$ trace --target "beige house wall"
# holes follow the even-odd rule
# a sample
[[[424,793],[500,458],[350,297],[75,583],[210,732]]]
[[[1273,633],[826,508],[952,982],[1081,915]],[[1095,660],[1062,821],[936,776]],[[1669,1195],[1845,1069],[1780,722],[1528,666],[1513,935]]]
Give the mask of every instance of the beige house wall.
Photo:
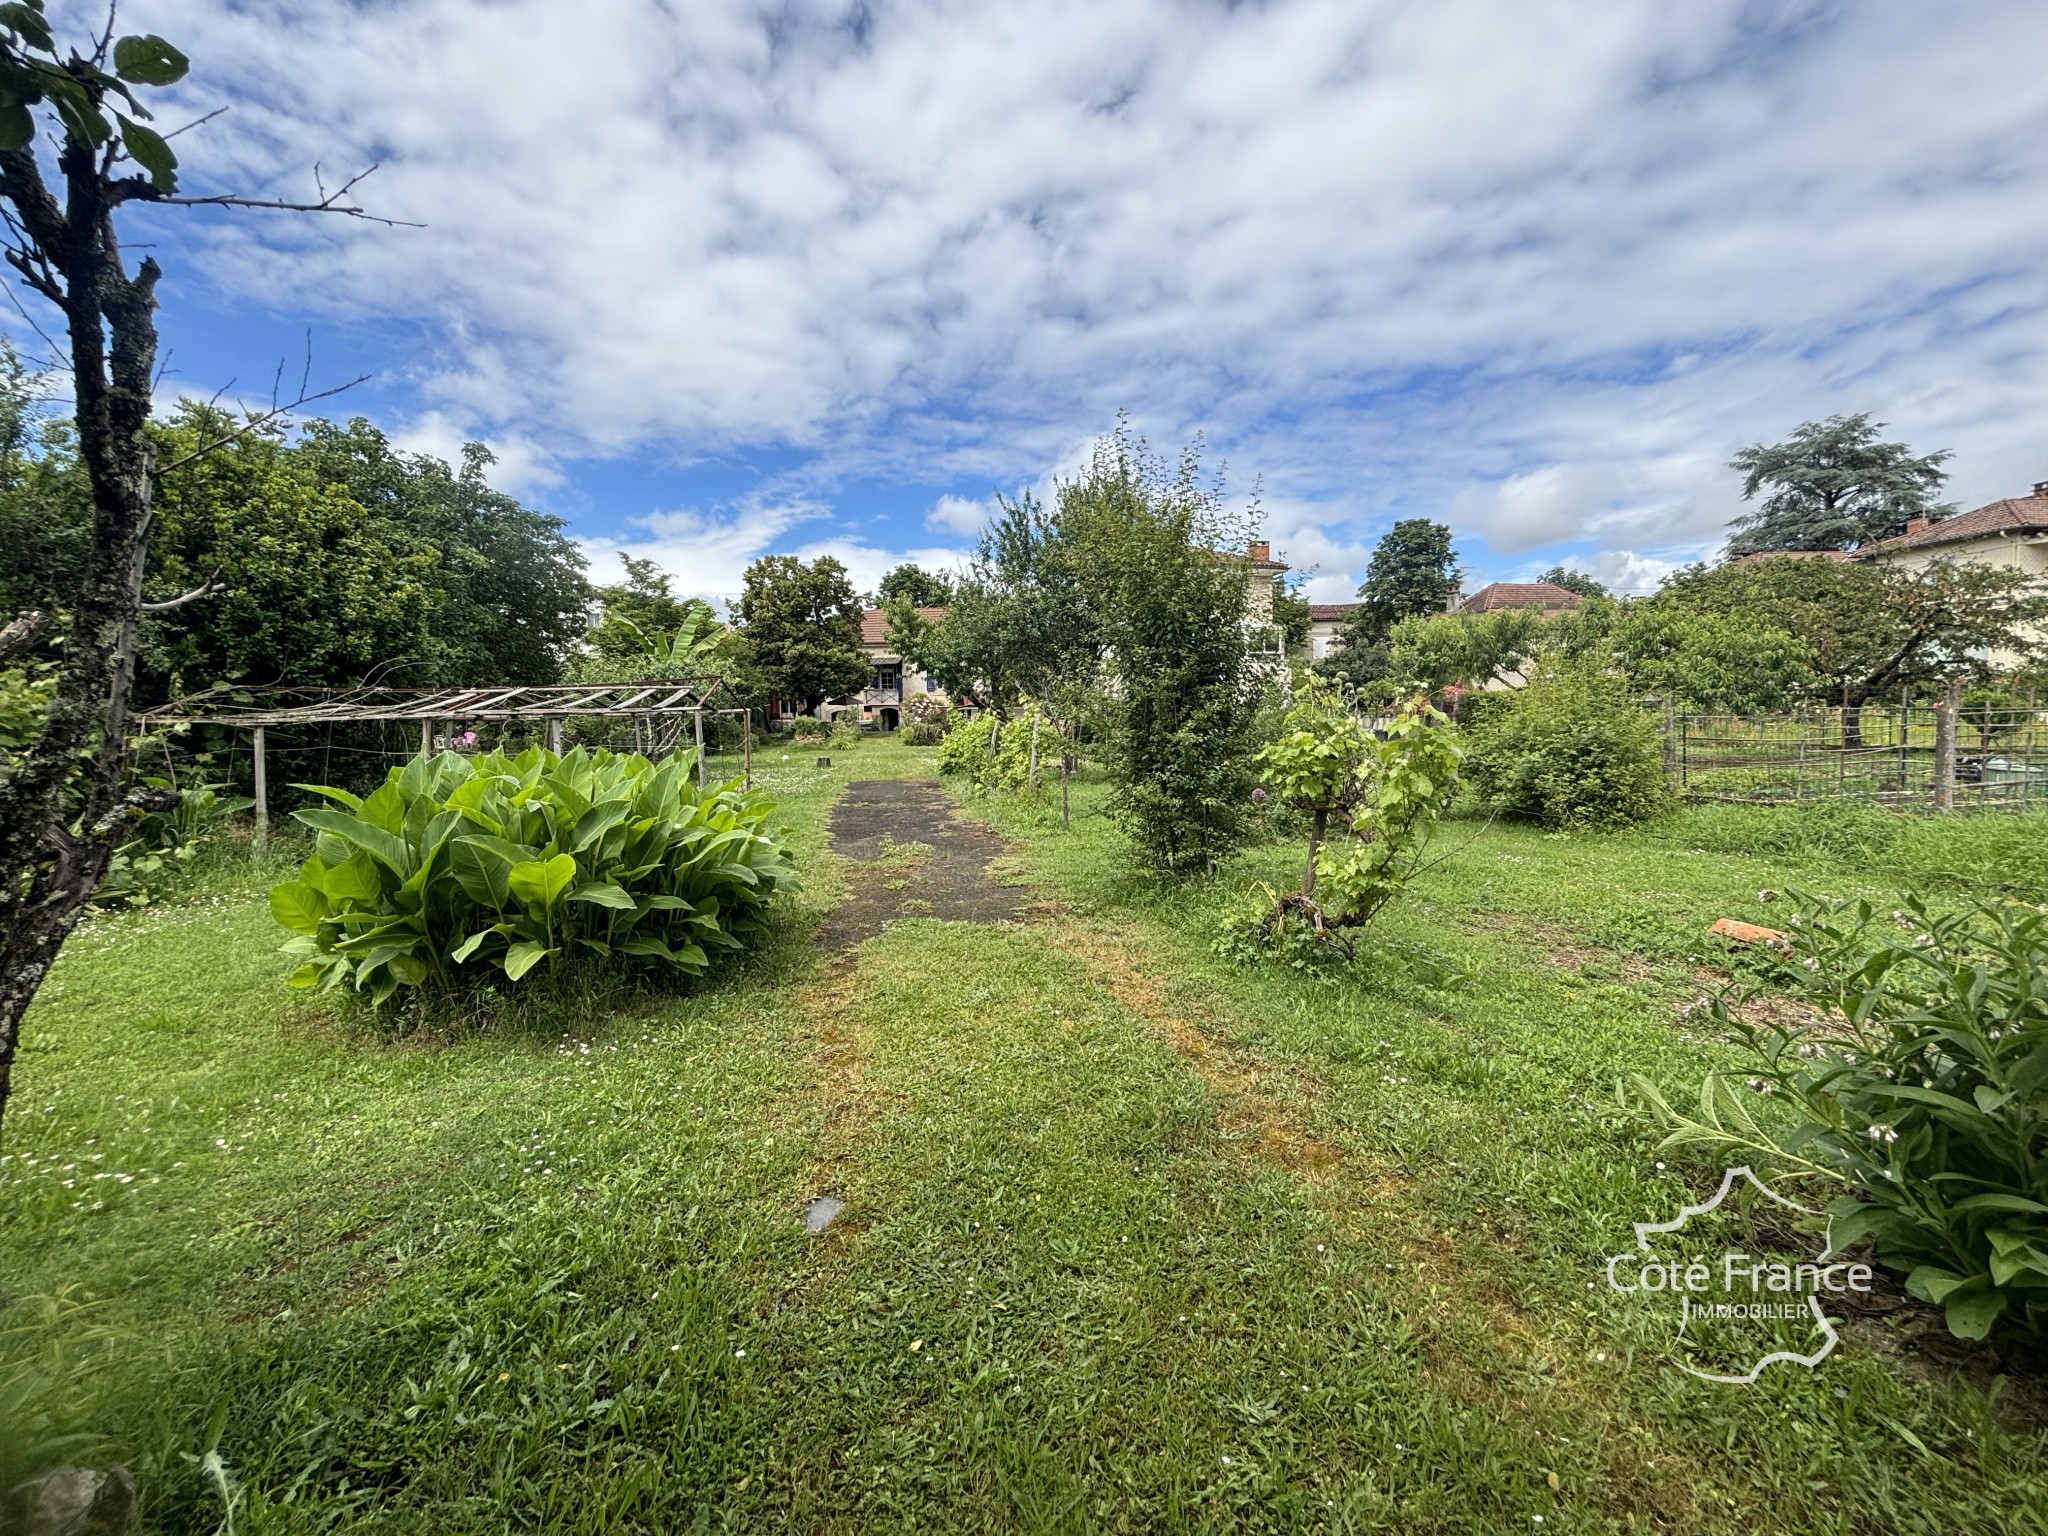
[[[1875,556],[1882,564],[1908,572],[1920,572],[1939,562],[1955,564],[1973,563],[2022,570],[2038,581],[2048,583],[2048,537],[2014,533],[1987,536]],[[1987,658],[1993,669],[2008,670],[2019,667],[2023,659],[2018,652],[1996,649]],[[2048,644],[2048,626],[2030,626],[2028,632],[2036,644]]]

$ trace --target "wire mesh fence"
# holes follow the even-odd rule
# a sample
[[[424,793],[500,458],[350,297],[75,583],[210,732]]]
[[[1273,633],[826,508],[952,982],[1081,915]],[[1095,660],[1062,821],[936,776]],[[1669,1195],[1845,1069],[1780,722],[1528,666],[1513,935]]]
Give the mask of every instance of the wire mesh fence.
[[[1669,715],[1665,722],[1667,762],[1677,789],[1686,799],[1772,803],[1845,800],[1901,806],[1936,803],[1938,712],[1934,706],[1896,703],[1849,709],[1839,707],[1768,716]],[[1954,805],[2020,805],[2048,800],[2048,710],[1964,707],[1957,717],[1953,793]]]

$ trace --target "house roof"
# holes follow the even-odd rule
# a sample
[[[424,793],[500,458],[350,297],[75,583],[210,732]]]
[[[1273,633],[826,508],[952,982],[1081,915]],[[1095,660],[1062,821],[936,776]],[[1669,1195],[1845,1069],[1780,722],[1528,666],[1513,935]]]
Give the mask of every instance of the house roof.
[[[1765,550],[1749,552],[1736,557],[1732,563],[1749,563],[1766,560],[1791,558],[1806,559],[1822,559],[1834,562],[1841,562],[1856,559],[1856,552],[1844,550]]]
[[[1941,520],[1859,551],[1861,555],[1892,553],[1984,538],[2027,533],[2048,533],[2048,497],[2037,490],[2033,495],[1998,500],[1974,510]]]
[[[888,624],[886,612],[879,608],[865,608],[862,613],[861,628],[861,644],[865,647],[878,648],[888,645]],[[944,607],[919,607],[914,611],[928,623],[936,623],[946,616],[948,609]]]
[[[1458,611],[1464,613],[1480,613],[1537,607],[1547,613],[1576,610],[1582,603],[1580,595],[1551,582],[1515,583],[1494,582],[1479,590],[1461,604]]]
[[[1361,606],[1358,601],[1340,603],[1310,604],[1310,618],[1312,623],[1340,623],[1350,618]]]

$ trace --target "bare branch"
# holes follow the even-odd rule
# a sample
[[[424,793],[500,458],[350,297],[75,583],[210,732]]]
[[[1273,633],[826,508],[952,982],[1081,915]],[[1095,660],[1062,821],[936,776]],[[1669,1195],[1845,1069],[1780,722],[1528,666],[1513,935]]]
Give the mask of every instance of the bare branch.
[[[173,598],[157,602],[144,601],[139,603],[138,611],[142,613],[160,613],[176,609],[224,590],[226,585],[221,578],[224,567],[216,566],[213,572],[200,584]]]
[[[425,228],[423,224],[375,215],[357,204],[346,200],[357,185],[381,167],[373,164],[330,193],[316,171],[316,187],[321,196],[313,203],[301,203],[282,200],[254,199],[228,193],[202,197],[159,196],[150,200],[180,206],[214,206],[314,213],[333,213],[393,227]]]
[[[167,140],[191,130],[202,126],[228,111],[229,105],[223,105],[161,136]]]
[[[32,647],[51,626],[48,614],[38,610],[31,610],[21,614],[0,630],[0,662],[4,662]]]
[[[158,468],[155,475],[160,478],[220,449],[305,405],[340,394],[367,381],[372,375],[365,374],[339,385],[300,397],[249,417],[243,425]]]
[[[105,64],[117,23],[118,0],[109,0],[106,25],[97,43],[93,57],[94,64],[101,66]]]

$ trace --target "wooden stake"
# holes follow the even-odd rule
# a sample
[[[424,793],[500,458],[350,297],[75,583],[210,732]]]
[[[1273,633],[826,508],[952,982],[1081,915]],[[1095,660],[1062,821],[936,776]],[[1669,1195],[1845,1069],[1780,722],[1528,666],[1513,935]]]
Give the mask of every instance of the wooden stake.
[[[1957,718],[1962,690],[1962,680],[1956,677],[1947,683],[1935,707],[1935,745],[1933,799],[1937,813],[1953,810],[1956,767]]]
[[[433,723],[431,719],[423,719],[421,723],[421,737],[420,752],[423,757],[431,756]]]
[[[255,726],[253,732],[254,842],[259,849],[266,845],[268,817],[267,795],[266,742],[264,726]]]
[[[743,713],[743,787],[750,790],[751,786],[751,707]]]
[[[704,736],[703,713],[701,707],[693,712],[693,719],[695,742],[697,757],[697,778],[700,794],[704,791],[706,784],[706,770],[704,756]]]

